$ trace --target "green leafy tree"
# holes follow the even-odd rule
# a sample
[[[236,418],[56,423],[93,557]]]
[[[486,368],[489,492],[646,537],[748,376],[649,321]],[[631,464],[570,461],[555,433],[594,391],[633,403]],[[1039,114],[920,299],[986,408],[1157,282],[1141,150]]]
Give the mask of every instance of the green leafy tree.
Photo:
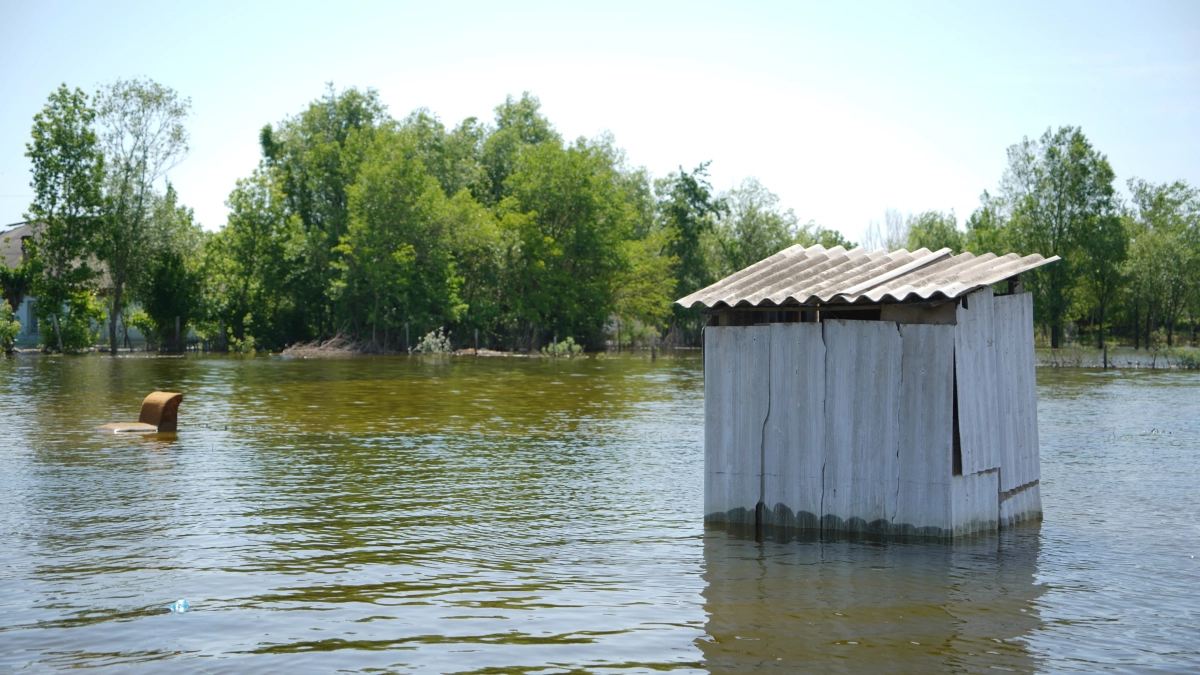
[[[521,156],[526,149],[549,143],[559,145],[563,142],[561,137],[541,111],[540,99],[525,91],[518,100],[509,95],[503,103],[495,108],[495,127],[482,143],[482,167],[485,179],[481,191],[476,193],[480,201],[490,206],[498,205],[505,196],[510,194],[508,179],[518,168]]]
[[[514,233],[520,244],[510,265],[511,290],[516,317],[528,327],[527,345],[536,329],[558,336],[599,336],[613,309],[614,294],[619,276],[625,268],[622,242],[629,238],[635,215],[624,190],[624,185],[607,149],[580,140],[566,147],[550,142],[528,148],[521,153],[516,170],[505,183],[510,193],[500,207],[507,216],[500,222]]]
[[[615,312],[625,326],[637,322],[656,329],[664,325],[671,317],[676,280],[673,274],[677,259],[666,253],[669,233],[664,230],[657,230],[644,237],[623,242],[624,254],[627,264],[618,277],[616,285]]]
[[[56,347],[59,351],[79,347],[63,335],[60,317],[65,307],[71,312],[83,307],[79,300],[95,276],[89,255],[100,227],[104,162],[94,126],[96,115],[87,95],[79,89],[69,90],[64,83],[52,94],[42,111],[35,115],[31,140],[26,146],[26,155],[31,161],[34,198],[26,218],[36,223],[38,234],[31,246],[33,262],[24,272],[34,277],[31,290],[38,298],[39,317],[53,327]]]
[[[103,143],[107,168],[105,184],[105,218],[95,251],[106,266],[109,307],[109,349],[114,354],[118,348],[117,325],[126,301],[126,286],[142,272],[140,266],[151,259],[146,254],[154,245],[153,209],[157,198],[156,185],[188,153],[188,135],[183,123],[190,112],[190,99],[180,97],[173,89],[148,79],[117,80],[99,93],[99,119],[103,129]]]
[[[7,354],[12,354],[14,347],[16,338],[19,334],[21,329],[21,324],[16,319],[13,310],[9,307],[7,303],[0,303],[0,350]]]
[[[390,131],[378,133],[362,164],[360,174],[350,193],[350,225],[338,248],[342,273],[334,288],[346,315],[345,320],[359,335],[369,328],[373,345],[379,348],[381,336],[409,321],[429,327],[456,320],[465,309],[457,295],[461,279],[456,275],[443,214],[446,200],[437,180],[429,174],[418,157],[416,144],[410,135]]]
[[[977,255],[988,253],[1003,255],[1012,250],[1008,241],[1010,237],[1004,214],[1003,206],[985,190],[980,197],[980,205],[965,222],[966,232],[964,239],[964,249]]]
[[[1035,305],[1043,323],[1050,327],[1051,347],[1060,346],[1063,326],[1079,275],[1088,271],[1078,269],[1084,238],[1099,227],[1097,219],[1110,219],[1116,215],[1115,192],[1112,183],[1114,175],[1105,156],[1094,149],[1080,130],[1074,127],[1062,127],[1055,131],[1047,130],[1038,141],[1024,140],[1008,149],[1008,164],[1002,186],[1004,202],[1010,210],[1011,241],[1023,252],[1063,256],[1063,261],[1040,269],[1030,275],[1030,284],[1038,301]]]
[[[0,243],[6,247],[20,246],[22,250],[22,258],[15,267],[9,267],[0,263],[0,295],[14,313],[18,311],[24,299],[30,292],[40,273],[40,260],[31,254],[34,245],[31,241],[11,242],[7,236]]]
[[[260,143],[266,164],[279,182],[288,213],[299,218],[302,236],[285,291],[289,297],[286,306],[296,313],[283,319],[288,326],[303,325],[301,332],[289,331],[291,340],[330,336],[338,328],[333,286],[341,273],[339,245],[350,224],[349,200],[350,188],[357,179],[361,164],[376,130],[390,120],[376,90],[351,88],[337,92],[330,83],[324,96],[310,104],[303,112],[272,127],[268,125],[260,132]]]
[[[462,308],[457,321],[447,323],[453,326],[452,333],[468,338],[478,329],[484,346],[501,337],[512,327],[510,298],[508,293],[505,261],[514,258],[519,243],[514,230],[501,228],[493,212],[481,204],[467,190],[462,190],[446,201],[442,213],[447,246],[453,258],[455,272],[459,279],[458,297]]]
[[[744,180],[740,186],[722,195],[721,200],[726,208],[717,220],[714,228],[715,240],[720,257],[714,276],[723,277],[766,258],[794,244],[801,230],[798,219],[791,209],[782,209],[779,205],[779,198],[756,179],[752,177]]]
[[[1155,316],[1159,318],[1167,332],[1168,347],[1173,345],[1175,328],[1182,316],[1196,303],[1200,288],[1200,191],[1183,181],[1167,184],[1153,184],[1136,178],[1129,181],[1133,205],[1132,218],[1128,228],[1131,234],[1129,274],[1135,302],[1145,309],[1147,347]]]
[[[153,332],[161,343],[173,352],[185,347],[181,340],[186,337],[189,327],[202,318],[205,277],[203,266],[203,243],[206,235],[194,219],[192,210],[179,204],[174,188],[169,184],[165,195],[154,200],[149,228],[148,247],[142,252],[143,258],[130,280],[131,295],[141,306],[154,326]],[[177,320],[179,335],[175,333]]]
[[[268,347],[283,347],[289,334],[303,333],[308,322],[302,318],[289,327],[287,320],[298,316],[299,312],[289,305],[293,296],[287,291],[293,275],[303,269],[297,260],[304,245],[304,237],[299,217],[289,213],[282,188],[269,169],[261,166],[251,177],[239,180],[226,203],[230,213],[227,225],[204,243],[205,270],[210,279],[207,284],[209,320],[217,324],[208,328],[215,334],[217,347],[223,349],[229,346],[239,348],[260,343]]]
[[[1105,213],[1085,220],[1080,232],[1079,243],[1075,251],[1075,268],[1082,297],[1096,312],[1097,339],[1099,348],[1105,348],[1105,327],[1112,307],[1125,285],[1125,264],[1128,254],[1128,240],[1126,227],[1116,213]]]
[[[681,298],[716,281],[714,260],[718,254],[712,236],[716,221],[727,208],[725,203],[715,195],[708,179],[708,162],[703,162],[689,173],[682,168],[655,182],[655,190],[662,227],[668,234],[666,253],[677,261],[674,275],[676,280],[675,299]],[[672,331],[678,331],[680,341],[694,344],[699,341],[703,320],[700,310],[673,305]]]
[[[909,218],[908,234],[906,247],[910,252],[925,248],[934,251],[949,247],[954,254],[964,251],[965,238],[962,232],[958,229],[956,217],[952,209],[948,214],[931,209]]]
[[[463,190],[479,193],[486,191],[484,167],[480,161],[486,130],[475,118],[468,118],[451,130],[447,130],[435,114],[423,108],[415,111],[399,123],[400,130],[414,141],[417,153],[428,173],[436,179],[446,195],[452,196]]]

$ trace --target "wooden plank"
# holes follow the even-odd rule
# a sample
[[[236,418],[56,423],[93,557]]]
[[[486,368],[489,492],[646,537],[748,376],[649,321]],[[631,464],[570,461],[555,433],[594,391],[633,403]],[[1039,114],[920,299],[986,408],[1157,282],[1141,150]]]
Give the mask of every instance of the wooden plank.
[[[1000,464],[999,450],[1002,431],[999,421],[1000,407],[997,398],[993,293],[989,287],[964,297],[958,308],[955,345],[955,362],[959,408],[959,420],[962,460],[962,474],[976,473],[998,468]]]
[[[892,519],[896,513],[899,386],[901,373],[901,337],[896,325],[890,322],[829,320],[822,323],[826,348],[826,391],[822,531],[890,533]]]
[[[825,437],[825,347],[820,323],[780,323],[770,325],[770,401],[763,442],[763,484],[764,524],[790,529],[819,530],[821,512],[823,449]]]
[[[995,531],[999,528],[999,470],[992,470],[984,472],[953,476],[951,485],[953,532],[955,537]]]
[[[706,327],[705,332],[705,522],[755,523],[756,510],[761,494],[762,431],[767,413],[769,390],[769,327]]]
[[[953,526],[951,516],[951,485],[953,458],[953,441],[954,327],[949,325],[921,325],[901,324],[899,328],[902,339],[902,357],[898,420],[898,477],[897,510],[892,520],[894,533],[901,534],[945,537],[951,534]]]

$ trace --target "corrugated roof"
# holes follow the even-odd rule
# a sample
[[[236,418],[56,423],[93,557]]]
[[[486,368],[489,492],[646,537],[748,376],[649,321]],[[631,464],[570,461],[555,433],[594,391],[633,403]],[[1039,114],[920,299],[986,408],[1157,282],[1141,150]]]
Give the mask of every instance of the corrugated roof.
[[[677,301],[683,307],[703,306],[711,309],[724,307],[832,304],[867,302],[871,303],[916,301],[942,298],[951,299],[1058,260],[1058,255],[1048,259],[1036,254],[1026,256],[964,253],[953,256],[948,248],[933,252],[925,248],[912,252],[903,249],[889,253],[883,250],[868,251],[861,247],[848,251],[840,246],[828,249],[818,245],[807,248],[798,245],[788,248]]]

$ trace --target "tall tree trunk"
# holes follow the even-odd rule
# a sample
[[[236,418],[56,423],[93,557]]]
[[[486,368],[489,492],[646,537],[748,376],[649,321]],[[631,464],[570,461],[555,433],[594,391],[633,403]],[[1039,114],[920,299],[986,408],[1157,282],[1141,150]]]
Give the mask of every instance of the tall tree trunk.
[[[63,345],[57,313],[51,313],[51,319],[57,343],[59,354],[64,353]]]
[[[110,354],[115,355],[117,352],[117,322],[119,314],[120,302],[123,289],[123,284],[114,278],[114,283],[112,291],[112,302],[110,316],[109,336],[110,340]]]
[[[1140,306],[1134,302],[1133,327],[1132,331],[1135,339],[1135,351],[1140,348],[1140,323],[1139,319],[1140,315]]]
[[[1149,351],[1151,347],[1151,335],[1152,317],[1153,313],[1152,308],[1148,306],[1146,315],[1145,332],[1145,348]]]
[[[1099,305],[1098,328],[1098,346],[1101,350],[1105,348],[1104,329],[1105,305],[1102,301]]]
[[[1056,323],[1051,326],[1051,349],[1058,349],[1060,345],[1061,324]]]

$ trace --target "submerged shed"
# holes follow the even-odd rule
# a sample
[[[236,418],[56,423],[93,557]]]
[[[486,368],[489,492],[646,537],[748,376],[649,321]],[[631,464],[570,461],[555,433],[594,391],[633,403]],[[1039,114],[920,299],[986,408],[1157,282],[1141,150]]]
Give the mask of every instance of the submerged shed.
[[[683,307],[702,307],[710,317],[704,332],[705,386],[705,521],[759,525],[831,533],[864,533],[947,538],[986,531],[1041,517],[1039,448],[1037,429],[1032,295],[1022,291],[1020,274],[1057,260],[1040,256],[951,254],[949,249],[892,252],[793,246],[678,301]]]

